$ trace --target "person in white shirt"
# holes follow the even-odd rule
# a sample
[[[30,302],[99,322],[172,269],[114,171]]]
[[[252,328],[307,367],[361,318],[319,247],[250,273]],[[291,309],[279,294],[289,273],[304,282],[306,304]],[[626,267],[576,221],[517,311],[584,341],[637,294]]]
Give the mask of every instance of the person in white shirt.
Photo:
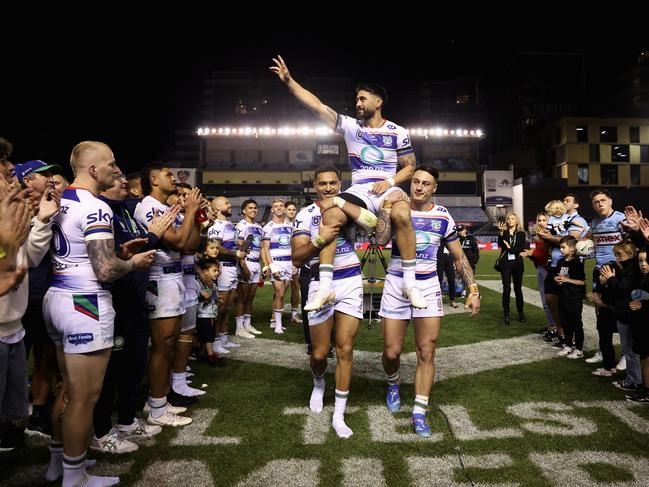
[[[301,299],[300,290],[300,284],[299,279],[300,269],[292,265],[291,294],[291,322],[300,325],[302,324],[302,319],[299,313],[299,307]],[[289,201],[285,203],[285,222],[293,225],[297,214],[297,204],[293,201]]]

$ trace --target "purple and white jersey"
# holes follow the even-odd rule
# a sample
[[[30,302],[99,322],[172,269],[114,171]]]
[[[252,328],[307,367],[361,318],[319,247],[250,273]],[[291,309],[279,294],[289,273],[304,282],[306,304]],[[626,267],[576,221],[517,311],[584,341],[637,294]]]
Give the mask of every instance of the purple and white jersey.
[[[83,293],[109,293],[98,280],[91,265],[87,249],[87,242],[94,240],[107,239],[114,239],[112,224],[113,213],[110,207],[103,201],[97,198],[88,190],[69,186],[62,194],[60,210],[52,219],[52,237],[50,253],[53,266],[53,273],[51,287],[55,289]]]
[[[353,242],[343,238],[337,238],[336,254],[334,258],[333,279],[336,280],[361,274],[360,263],[354,247]],[[300,210],[295,219],[293,237],[304,235],[312,239],[318,235],[321,218],[320,207],[316,202]],[[319,256],[315,255],[308,264],[312,267],[319,264]]]
[[[252,234],[253,238],[246,259],[255,262],[259,262],[260,256],[262,233],[262,228],[257,222],[249,223],[243,218],[236,226],[236,228],[238,235],[238,245],[241,246],[248,236]]]
[[[338,115],[336,123],[336,132],[344,137],[347,148],[352,175],[352,185],[365,183],[382,179],[386,179],[395,175],[398,169],[398,157],[406,155],[414,152],[407,129],[385,120],[382,126],[377,128],[364,127],[363,121],[344,115]]]
[[[293,233],[293,226],[285,223],[276,223],[271,220],[262,228],[262,240],[270,240],[270,255],[273,261],[291,261],[291,240]]]
[[[445,207],[433,204],[432,209],[425,211],[410,210],[416,237],[416,273],[417,279],[430,279],[437,270],[437,253],[440,246],[447,242],[455,241],[458,237],[454,220]],[[387,273],[397,276],[402,276],[401,252],[394,238],[392,244],[392,253]]]
[[[212,239],[219,240],[225,249],[235,251],[237,248],[238,233],[233,223],[227,220],[223,220],[217,219],[211,227],[209,228],[207,233],[208,239]],[[236,257],[219,254],[217,258],[220,262],[236,262]]]

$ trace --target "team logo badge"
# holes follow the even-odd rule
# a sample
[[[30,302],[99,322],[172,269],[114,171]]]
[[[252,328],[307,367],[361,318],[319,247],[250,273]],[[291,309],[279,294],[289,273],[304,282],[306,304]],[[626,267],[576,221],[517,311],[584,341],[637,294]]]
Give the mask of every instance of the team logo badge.
[[[362,140],[364,135],[362,130],[360,129],[358,129],[356,133],[356,137],[358,140]]]
[[[391,146],[392,144],[392,138],[388,136],[384,136],[383,139],[383,145],[387,146]]]

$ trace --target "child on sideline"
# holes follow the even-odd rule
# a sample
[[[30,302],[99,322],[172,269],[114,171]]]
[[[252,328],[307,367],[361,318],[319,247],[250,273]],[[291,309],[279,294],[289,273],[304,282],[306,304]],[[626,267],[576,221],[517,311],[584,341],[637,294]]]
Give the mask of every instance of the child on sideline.
[[[197,277],[201,285],[201,290],[199,296],[199,306],[197,316],[197,329],[200,343],[209,364],[218,366],[223,365],[220,355],[213,350],[213,343],[215,335],[215,326],[214,321],[218,312],[218,294],[216,282],[220,273],[220,264],[216,259],[209,258],[198,261],[199,273]],[[213,285],[204,284],[211,281]]]
[[[565,236],[559,241],[559,246],[562,257],[557,264],[557,274],[554,279],[558,286],[559,293],[558,300],[559,321],[564,326],[564,336],[565,340],[562,349],[559,353],[560,356],[566,356],[571,359],[579,359],[583,357],[583,348],[584,336],[582,318],[583,299],[585,295],[585,287],[586,281],[583,260],[576,255],[575,249],[576,239],[571,236]]]

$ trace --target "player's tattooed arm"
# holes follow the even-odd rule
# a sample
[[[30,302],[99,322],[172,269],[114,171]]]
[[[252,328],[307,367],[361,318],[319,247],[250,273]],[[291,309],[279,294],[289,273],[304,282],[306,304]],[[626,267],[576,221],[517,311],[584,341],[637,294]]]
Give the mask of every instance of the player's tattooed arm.
[[[457,272],[460,276],[467,287],[471,286],[471,285],[476,283],[472,268],[468,260],[464,254],[461,259],[461,263],[458,267],[458,262],[456,261]]]
[[[416,162],[416,158],[414,153],[410,153],[402,156],[398,156],[398,163],[401,169],[395,174],[394,179],[395,184],[399,184],[410,180],[415,172]]]
[[[135,268],[133,260],[121,260],[116,255],[114,245],[114,241],[111,237],[110,239],[98,239],[87,242],[87,249],[90,261],[94,272],[98,280],[102,282],[111,282],[123,276]]]

